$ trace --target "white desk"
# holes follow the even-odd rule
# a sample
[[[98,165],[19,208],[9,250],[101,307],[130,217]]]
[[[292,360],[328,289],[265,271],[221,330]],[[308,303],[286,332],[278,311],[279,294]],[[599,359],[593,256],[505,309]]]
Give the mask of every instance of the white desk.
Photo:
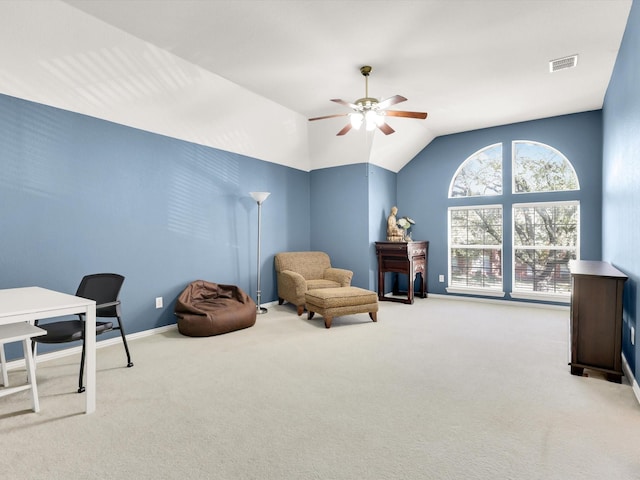
[[[86,348],[85,369],[87,374],[86,383],[86,402],[85,413],[94,413],[96,406],[96,316],[95,301],[38,287],[23,287],[25,288],[0,289],[0,324],[6,324],[25,321],[31,322],[35,320],[77,314],[85,314],[85,344]]]

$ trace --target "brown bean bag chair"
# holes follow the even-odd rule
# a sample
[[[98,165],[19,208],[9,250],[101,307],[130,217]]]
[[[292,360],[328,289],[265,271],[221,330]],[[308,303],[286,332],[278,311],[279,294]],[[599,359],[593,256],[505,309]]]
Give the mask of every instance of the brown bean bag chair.
[[[224,285],[198,280],[189,284],[177,299],[175,310],[179,332],[184,335],[197,337],[217,335],[253,326],[256,320],[256,304],[247,294],[238,287],[233,285]]]

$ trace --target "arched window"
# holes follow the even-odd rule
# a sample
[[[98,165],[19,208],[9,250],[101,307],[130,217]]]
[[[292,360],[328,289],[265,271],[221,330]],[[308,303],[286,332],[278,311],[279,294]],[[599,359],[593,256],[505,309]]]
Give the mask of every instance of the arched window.
[[[474,153],[464,161],[453,175],[448,198],[457,200],[448,208],[449,243],[449,279],[447,291],[457,293],[474,293],[486,296],[504,296],[507,291],[514,298],[545,299],[555,301],[568,301],[570,290],[569,260],[579,258],[580,206],[578,196],[561,201],[544,198],[550,192],[579,190],[578,178],[572,164],[561,152],[550,146],[536,141],[518,140],[511,143],[511,155],[503,151],[502,143],[490,145]],[[504,192],[502,182],[503,166],[510,155],[512,179]],[[487,205],[485,201],[471,197],[503,195],[502,202]],[[535,194],[535,201],[515,203],[518,194]],[[504,270],[511,271],[511,285],[503,285]],[[503,255],[505,238],[511,254],[506,259]],[[503,222],[504,215],[511,218],[510,225]]]
[[[525,193],[558,191],[579,190],[579,182],[573,166],[564,155],[557,150],[547,145],[531,141],[514,141],[512,145],[513,157],[513,193]]]
[[[502,194],[502,143],[498,143],[479,150],[466,159],[461,165],[453,177],[449,191],[449,198],[494,195],[498,195]]]

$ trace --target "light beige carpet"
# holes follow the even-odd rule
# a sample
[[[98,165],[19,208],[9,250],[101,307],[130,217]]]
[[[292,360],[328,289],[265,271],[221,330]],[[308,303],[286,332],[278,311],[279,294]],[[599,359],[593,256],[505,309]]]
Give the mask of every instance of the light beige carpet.
[[[533,309],[431,298],[416,300],[414,306],[382,302],[376,324],[366,314],[335,318],[331,329],[325,330],[321,316],[309,321],[288,305],[271,307],[252,328],[217,337],[189,338],[172,331],[131,341],[134,368],[125,368],[125,356],[121,344],[99,349],[97,413],[83,416],[83,396],[75,393],[78,355],[38,364],[41,413],[31,413],[28,392],[0,398],[0,476],[7,479],[573,479],[640,479],[640,407],[629,384],[614,384],[597,377],[572,377],[568,365],[568,310]],[[11,379],[17,384],[25,373],[12,370]]]

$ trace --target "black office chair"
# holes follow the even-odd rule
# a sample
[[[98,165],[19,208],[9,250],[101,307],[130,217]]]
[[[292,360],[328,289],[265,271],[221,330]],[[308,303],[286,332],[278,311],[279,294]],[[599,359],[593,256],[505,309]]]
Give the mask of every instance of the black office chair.
[[[77,290],[76,296],[96,301],[96,318],[117,318],[117,327],[110,321],[96,321],[96,335],[115,330],[120,330],[127,357],[127,367],[133,366],[121,318],[119,295],[124,279],[122,275],[110,273],[102,273],[84,276]],[[35,350],[35,343],[56,344],[82,340],[82,353],[79,378],[79,386],[78,393],[83,393],[85,389],[83,384],[85,355],[84,328],[84,315],[80,314],[78,320],[69,320],[40,324],[36,320],[35,325],[47,331],[46,335],[32,338],[32,350]]]

